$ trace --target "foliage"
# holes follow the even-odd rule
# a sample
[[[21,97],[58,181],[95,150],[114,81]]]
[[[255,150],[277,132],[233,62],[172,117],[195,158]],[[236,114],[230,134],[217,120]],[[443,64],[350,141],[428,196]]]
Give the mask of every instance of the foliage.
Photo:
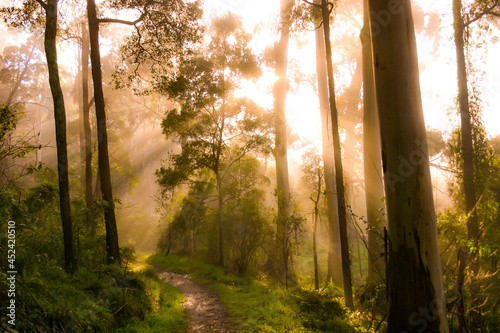
[[[154,88],[159,78],[170,72],[171,68],[193,54],[194,48],[200,40],[203,29],[200,25],[200,20],[202,16],[202,6],[200,1],[170,0],[151,1],[129,0],[115,0],[111,3],[113,8],[125,10],[132,10],[139,14],[135,25],[135,32],[127,38],[126,43],[122,48],[123,59],[134,68],[130,71],[124,66],[120,67],[114,75],[117,89],[135,84],[135,88],[142,87],[144,76],[143,69],[147,68],[150,72],[146,76],[152,78],[152,85],[149,89]]]
[[[483,312],[485,316],[482,321],[482,325],[494,325],[490,327],[484,326],[482,330],[489,330],[497,324],[490,319],[498,316],[498,307],[495,295],[500,292],[497,262],[500,248],[500,234],[498,227],[500,212],[498,202],[500,195],[500,180],[498,176],[500,169],[500,152],[494,148],[481,121],[481,101],[474,85],[470,98],[470,105],[473,143],[474,183],[477,195],[475,209],[480,225],[480,237],[475,240],[467,240],[466,223],[469,217],[465,212],[465,201],[463,187],[463,177],[461,172],[463,163],[459,128],[455,130],[447,144],[447,155],[451,168],[456,171],[449,184],[449,192],[456,205],[441,214],[438,227],[443,255],[445,273],[445,282],[447,297],[452,300],[451,306],[453,306],[457,296],[455,284],[457,274],[454,266],[456,261],[458,249],[462,247],[467,249],[470,256],[476,258],[480,264],[480,270],[478,276],[473,277],[469,273],[466,281],[468,285],[474,277],[480,284],[480,294],[472,295],[469,290],[465,296],[467,301],[477,298],[483,299]]]
[[[1,211],[3,218],[0,224],[1,229],[7,230],[7,221],[12,220],[16,222],[16,255],[15,266],[17,271],[16,280],[16,329],[20,332],[58,332],[62,331],[85,332],[108,332],[127,324],[132,317],[137,322],[145,318],[151,322],[155,322],[154,316],[172,316],[170,323],[174,327],[185,325],[184,313],[179,304],[180,300],[179,292],[156,280],[155,273],[143,267],[134,272],[130,268],[135,261],[133,252],[124,250],[123,256],[127,261],[122,265],[105,265],[104,231],[101,222],[94,235],[83,223],[94,216],[83,211],[84,205],[75,204],[75,226],[80,228],[78,247],[79,269],[70,276],[63,270],[62,241],[57,186],[47,182],[29,190],[21,201],[15,192],[6,187],[0,190]],[[0,265],[2,272],[1,287],[7,289],[6,281],[7,263],[3,260]],[[0,236],[0,248],[4,251],[7,245],[6,232]],[[3,320],[1,328],[7,332],[7,323]],[[103,215],[100,211],[94,215]],[[166,323],[161,327],[170,327]]]

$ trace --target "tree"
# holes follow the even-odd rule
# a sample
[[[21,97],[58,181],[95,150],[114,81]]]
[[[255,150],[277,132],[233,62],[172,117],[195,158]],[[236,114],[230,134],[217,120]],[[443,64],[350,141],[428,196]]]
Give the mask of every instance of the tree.
[[[102,197],[106,204],[104,212],[106,231],[106,241],[107,259],[109,263],[115,262],[120,260],[119,245],[112,189],[109,160],[107,130],[105,104],[102,84],[101,61],[99,46],[99,23],[95,4],[95,0],[87,0],[87,6],[89,27],[90,45],[91,50],[90,55],[92,67],[92,75],[94,86],[94,96],[96,115],[98,143],[98,161],[100,182]]]
[[[462,12],[462,0],[453,0],[454,34],[457,62],[458,98],[461,125],[460,129],[463,164],[462,173],[466,213],[470,215],[467,220],[467,236],[468,240],[477,244],[479,236],[479,224],[476,207],[476,186],[474,180],[474,153],[470,106],[469,103],[469,92],[465,51],[466,43],[465,29],[478,20],[489,16],[500,17],[500,13],[499,9],[500,5],[499,1],[478,0],[473,5],[471,9],[470,18],[464,19]],[[460,323],[461,331],[466,331],[464,317],[465,311],[464,307],[463,282],[464,271],[459,271],[458,285],[459,299],[459,311],[462,319]],[[471,269],[472,273],[471,290],[474,294],[477,294],[477,288],[475,280],[479,270],[479,262],[474,256],[471,260]],[[463,261],[467,261],[468,253],[467,249],[463,248],[460,257],[461,262],[460,267],[465,270],[466,265]],[[477,300],[474,305],[481,303]]]
[[[135,21],[129,21],[116,18],[98,18],[94,0],[87,0],[91,52],[92,74],[94,85],[94,99],[97,125],[99,166],[98,171],[103,199],[107,204],[105,211],[106,233],[108,261],[114,261],[119,259],[119,249],[109,164],[105,106],[102,86],[101,61],[99,49],[99,24],[115,23],[133,26],[136,31],[129,37],[127,46],[123,48],[125,58],[137,66],[133,73],[128,76],[128,85],[135,79],[140,79],[138,68],[145,64],[151,66],[154,77],[161,77],[161,70],[169,70],[182,58],[184,53],[189,54],[190,44],[196,42],[199,38],[199,32],[198,21],[201,16],[200,4],[198,1],[188,2],[181,0],[146,1],[126,0],[117,2],[113,5],[117,9],[121,9],[141,13]],[[120,72],[116,74],[118,88],[122,84]]]
[[[363,147],[364,169],[365,191],[367,212],[368,258],[368,273],[366,282],[368,286],[374,286],[384,281],[385,277],[385,265],[383,255],[383,249],[381,245],[383,232],[382,225],[383,217],[383,213],[385,206],[382,200],[384,196],[384,186],[382,176],[382,166],[380,134],[380,128],[374,86],[371,39],[369,20],[370,16],[369,11],[368,1],[364,0],[364,24],[361,35],[362,43],[363,71]]]
[[[9,46],[4,48],[3,53],[0,57],[0,154],[0,188],[9,185],[16,185],[16,180],[33,171],[40,169],[42,164],[38,158],[33,163],[16,163],[16,159],[27,157],[32,151],[38,153],[41,148],[38,141],[42,130],[36,131],[36,125],[32,128],[25,128],[23,119],[31,113],[32,107],[40,103],[40,96],[44,96],[43,89],[47,80],[45,55],[43,49],[43,40],[36,36],[32,36],[23,44]]]
[[[69,191],[67,141],[66,136],[66,115],[63,92],[60,85],[59,70],[57,60],[57,53],[56,42],[58,22],[57,0],[48,0],[45,2],[42,0],[30,1],[23,2],[23,8],[18,8],[12,7],[1,10],[14,27],[29,26],[33,26],[40,23],[41,18],[36,13],[36,2],[40,4],[45,13],[45,34],[44,41],[45,51],[49,76],[49,83],[53,100],[56,138],[60,209],[63,231],[64,247],[65,269],[69,272],[73,272],[76,268],[76,258],[74,250],[73,229],[71,215],[70,198]]]
[[[437,241],[436,220],[433,201],[428,152],[420,89],[417,53],[411,6],[410,1],[390,0],[379,1],[369,0],[370,13],[388,16],[388,22],[383,28],[371,17],[370,25],[373,50],[374,76],[381,135],[383,168],[384,174],[388,221],[388,260],[387,275],[388,297],[388,332],[448,332],[440,257]]]
[[[303,162],[301,166],[301,169],[303,173],[302,180],[305,184],[309,192],[312,192],[310,199],[314,204],[313,213],[313,255],[314,265],[315,289],[319,290],[319,274],[317,250],[317,230],[319,215],[319,209],[320,199],[322,192],[322,187],[324,180],[322,163],[320,155],[313,149],[308,149],[302,157]]]
[[[217,197],[217,223],[219,245],[219,263],[223,268],[225,264],[223,206],[229,194],[225,187],[227,180],[231,175],[231,167],[252,151],[264,146],[268,140],[268,116],[253,102],[247,99],[234,97],[234,92],[242,78],[258,77],[260,73],[257,60],[248,46],[251,36],[243,31],[241,19],[229,14],[213,21],[211,28],[211,40],[204,54],[183,63],[172,78],[165,77],[160,90],[176,102],[178,107],[168,112],[162,124],[163,132],[167,138],[175,139],[180,145],[182,150],[180,154],[172,154],[169,159],[169,165],[158,170],[159,184],[164,187],[173,188],[185,182],[196,183],[201,172],[209,171],[215,179],[214,189]]]
[[[288,274],[289,262],[289,251],[286,239],[287,230],[286,226],[291,216],[290,197],[290,191],[288,169],[287,144],[287,127],[285,106],[288,89],[287,73],[288,61],[288,47],[290,34],[291,16],[292,8],[294,4],[294,0],[280,0],[280,38],[274,49],[275,57],[275,73],[278,78],[273,88],[274,100],[275,124],[275,145],[273,153],[276,161],[276,169],[278,209],[276,237],[279,250],[276,253],[276,258],[274,263],[277,276],[281,278],[284,274]]]
[[[90,109],[93,101],[89,101],[89,89],[88,85],[89,83],[88,79],[89,73],[88,74],[89,66],[89,38],[86,24],[82,22],[82,31],[81,60],[82,98],[82,105],[84,141],[84,164],[85,170],[84,174],[85,182],[85,200],[88,208],[92,203],[93,199],[92,190],[92,144],[90,120]]]
[[[332,126],[332,134],[334,146],[335,175],[336,181],[337,198],[338,206],[339,228],[341,251],[344,291],[344,295],[346,304],[350,309],[354,306],[353,302],[351,273],[347,229],[347,211],[344,185],[342,159],[338,121],[338,117],[335,98],[335,86],[333,72],[331,43],[330,42],[330,13],[333,8],[333,4],[326,1],[322,0],[320,6],[322,14],[322,23],[325,41],[326,57],[327,68],[329,101]]]
[[[44,41],[45,51],[49,76],[49,83],[53,100],[56,138],[60,209],[63,231],[64,247],[65,269],[69,272],[73,272],[76,268],[76,258],[74,249],[73,228],[71,216],[70,197],[69,193],[68,164],[66,129],[66,114],[63,93],[60,84],[56,44],[58,21],[57,0],[37,1],[25,1],[22,8],[10,7],[2,9],[2,12],[12,26],[16,27],[29,26],[34,27],[42,21],[42,17],[38,16],[36,2],[43,8],[45,15],[45,34]]]
[[[322,156],[324,167],[325,189],[325,195],[327,203],[327,214],[329,230],[328,269],[327,278],[338,285],[342,285],[342,274],[340,252],[340,243],[336,189],[333,150],[333,142],[329,109],[328,89],[326,63],[326,56],[324,34],[322,29],[315,29],[316,53],[316,69],[318,84],[318,90],[322,128]]]
[[[226,227],[226,241],[228,245],[229,261],[238,275],[242,276],[246,274],[249,269],[256,266],[252,264],[257,256],[258,249],[266,245],[272,234],[272,230],[268,211],[264,208],[265,192],[262,187],[270,183],[269,179],[261,173],[261,165],[256,157],[246,156],[232,165],[230,172],[231,177],[227,179],[225,187],[229,196],[223,210],[223,216]]]

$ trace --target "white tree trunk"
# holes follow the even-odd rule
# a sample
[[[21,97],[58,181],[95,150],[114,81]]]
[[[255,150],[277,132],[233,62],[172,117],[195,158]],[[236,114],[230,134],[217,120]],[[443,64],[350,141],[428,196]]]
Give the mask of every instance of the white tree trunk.
[[[388,294],[388,332],[448,332],[440,256],[438,246],[436,224],[426,136],[421,99],[416,42],[410,0],[369,0],[373,54],[374,73],[382,142],[382,154],[388,216],[389,256],[387,272]]]

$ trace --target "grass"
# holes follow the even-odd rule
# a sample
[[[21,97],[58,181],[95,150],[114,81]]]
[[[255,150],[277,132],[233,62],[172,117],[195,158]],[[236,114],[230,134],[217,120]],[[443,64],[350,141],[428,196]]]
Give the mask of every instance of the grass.
[[[133,318],[125,327],[115,330],[115,333],[161,333],[165,332],[178,333],[184,332],[188,329],[187,314],[186,309],[180,305],[184,300],[182,293],[176,288],[159,280],[151,267],[145,263],[145,257],[143,256],[131,265],[131,270],[142,276],[147,292],[152,304],[152,308],[142,321],[138,318]]]
[[[221,268],[201,262],[193,258],[171,255],[167,256],[157,253],[148,258],[148,262],[152,264],[174,272],[191,274],[195,280],[218,293],[220,301],[227,307],[229,316],[235,318],[241,332],[325,332],[354,333],[359,331],[348,320],[346,311],[340,301],[330,295],[300,289],[286,290],[281,287],[271,286],[269,282],[264,279],[256,279],[242,278],[224,274]]]

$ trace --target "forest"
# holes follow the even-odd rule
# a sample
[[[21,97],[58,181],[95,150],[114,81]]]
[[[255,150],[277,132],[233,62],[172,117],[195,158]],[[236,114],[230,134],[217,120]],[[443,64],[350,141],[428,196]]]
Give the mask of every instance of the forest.
[[[0,168],[1,330],[5,332],[181,332],[500,333],[500,34],[500,0],[204,0],[0,0]]]

